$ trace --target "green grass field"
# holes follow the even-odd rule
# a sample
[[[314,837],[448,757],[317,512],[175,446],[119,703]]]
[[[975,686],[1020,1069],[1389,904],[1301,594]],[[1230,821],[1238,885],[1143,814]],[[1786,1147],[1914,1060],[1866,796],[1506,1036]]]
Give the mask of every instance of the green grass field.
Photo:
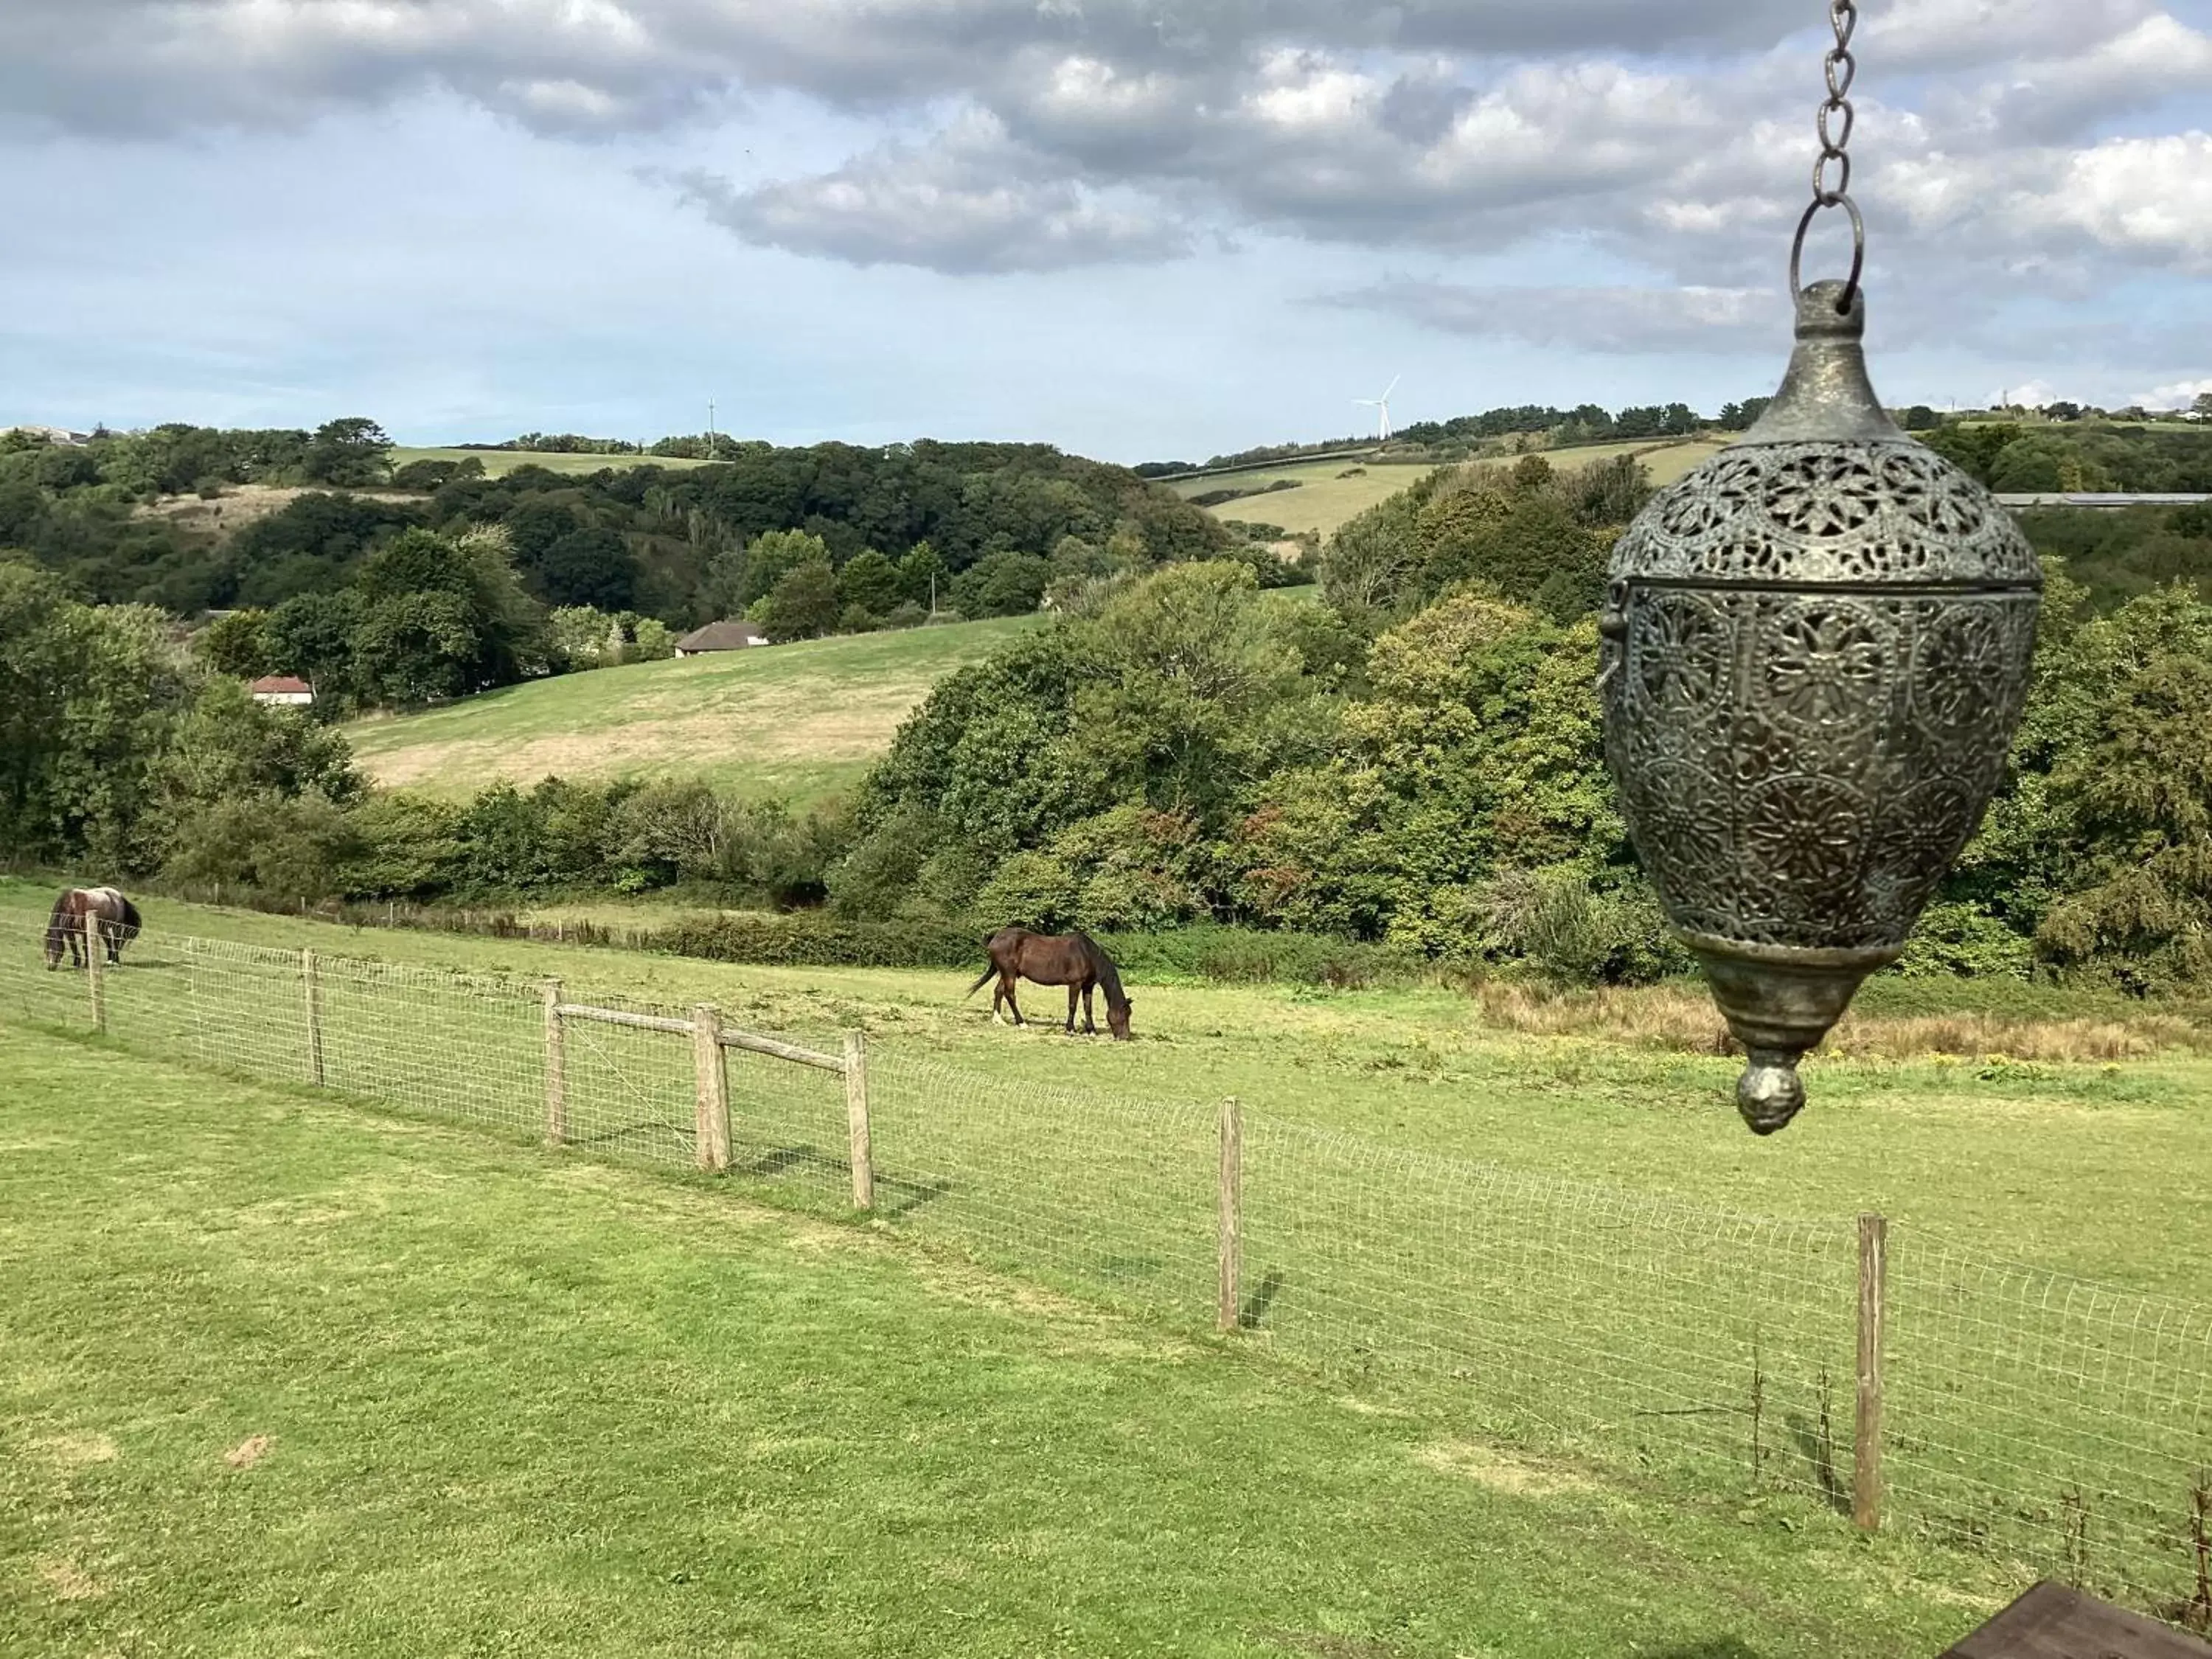
[[[1282,480],[1297,483],[1296,489],[1245,496],[1206,509],[1217,517],[1276,525],[1291,532],[1310,532],[1326,537],[1349,519],[1413,484],[1435,469],[1428,465],[1394,465],[1340,458],[1333,460],[1160,481],[1185,498],[1230,488],[1257,489]]]
[[[1520,1455],[1204,1340],[1179,1338],[860,1231],[759,1210],[704,1183],[586,1162],[0,1026],[0,1231],[9,1264],[0,1334],[0,1650],[38,1655],[1054,1655],[1328,1656],[1334,1659],[1781,1659],[1929,1655],[1987,1615],[2009,1586],[1962,1557],[1854,1536],[1838,1518],[1785,1498],[1710,1503]]]
[[[543,1040],[536,981],[559,975],[568,1000],[679,1010],[710,1000],[731,1023],[836,1050],[840,1030],[867,1031],[879,1206],[886,1224],[915,1241],[1187,1333],[1212,1324],[1214,1100],[1235,1093],[1244,1111],[1245,1347],[1378,1405],[1435,1413],[1462,1434],[1711,1500],[1742,1492],[1819,1497],[1849,1465],[1854,1210],[1890,1217],[1893,1523],[1907,1540],[1976,1540],[1975,1565],[1945,1570],[2022,1583],[2065,1554],[2068,1493],[2087,1495],[2087,1577],[2143,1606],[2167,1607],[2187,1587],[2180,1527],[2189,1474],[2212,1453],[2212,1281],[2202,1028],[2167,1013],[2123,1020],[2098,1000],[2016,994],[1992,1023],[1986,990],[1955,993],[1949,1020],[2013,1050],[2126,1054],[2121,1061],[1844,1058],[1818,1064],[1806,1118],[1771,1142],[1747,1136],[1728,1103],[1734,1063],[1666,1036],[1694,1004],[1667,987],[1586,1011],[1585,1029],[1537,1036],[1515,1002],[1439,990],[1352,993],[1137,985],[1137,1042],[1125,1046],[994,1027],[962,994],[969,975],[733,967],[611,951],[383,932],[155,902],[129,968],[106,977],[110,1030],[138,1048],[283,1081],[304,1075],[301,945],[317,949],[324,1078],[332,1089],[471,1123],[520,1148],[543,1132]],[[564,1136],[581,1151],[687,1170],[692,1162],[690,1044],[680,1036],[569,1022]],[[847,1215],[843,1099],[836,1077],[751,1056],[730,1057],[734,1186],[816,1215]],[[84,1023],[86,979],[35,968],[36,890],[7,886],[0,1003],[59,1028]],[[1864,1054],[1917,1052],[1929,991],[1893,982],[1850,1039]],[[475,989],[432,969],[509,975]],[[1054,993],[1030,991],[1032,1016],[1056,1018]]]
[[[1036,622],[1018,617],[815,641],[572,673],[482,694],[428,712],[359,720],[342,728],[362,766],[379,784],[460,797],[500,778],[526,787],[550,774],[582,780],[620,776],[700,778],[733,793],[810,801],[852,785],[885,749],[898,726],[941,677],[983,657]]]
[[[1294,483],[1298,488],[1242,497],[1206,509],[1219,518],[1276,525],[1290,532],[1311,532],[1327,538],[1349,519],[1405,489],[1436,469],[1425,465],[1391,465],[1342,459],[1162,481],[1186,499],[1226,488],[1261,489],[1280,480]],[[1692,439],[1671,444],[1646,440],[1541,452],[1556,468],[1575,469],[1626,453],[1640,453],[1655,485],[1672,483],[1723,445],[1720,439]]]
[[[1812,1103],[1784,1135],[1760,1140],[1742,1130],[1729,1093],[1740,1060],[1602,1034],[1534,1035],[1486,1018],[1482,1003],[1453,989],[1327,991],[1276,986],[1134,985],[1136,1042],[1070,1042],[1041,1026],[1023,1033],[990,1023],[987,994],[962,998],[973,973],[743,965],[516,940],[366,928],[152,899],[147,949],[179,933],[538,980],[551,974],[575,986],[677,1007],[712,1000],[738,1022],[828,1042],[850,1024],[919,1055],[1018,1083],[1093,1089],[1124,1098],[1206,1103],[1235,1093],[1256,1112],[1438,1152],[1759,1214],[1845,1217],[1863,1208],[1990,1253],[2154,1291],[2212,1300],[2212,1055],[2191,1047],[2161,1047],[2124,1060],[1812,1057],[1807,1070]],[[1955,982],[1888,979],[1862,994],[1880,1023],[1990,1004],[2045,1019],[2061,1036],[2069,1024],[2121,1027],[2130,1006]],[[29,953],[52,889],[0,879],[0,933]],[[1058,992],[1026,987],[1024,1007],[1040,1023],[1065,1013]]]
[[[647,465],[678,470],[709,464],[702,460],[631,454],[594,454],[429,447],[395,446],[388,458],[394,469],[418,460],[447,460],[459,462],[473,458],[481,462],[488,477],[498,477],[528,465],[565,474],[586,475],[611,468],[619,470]]]

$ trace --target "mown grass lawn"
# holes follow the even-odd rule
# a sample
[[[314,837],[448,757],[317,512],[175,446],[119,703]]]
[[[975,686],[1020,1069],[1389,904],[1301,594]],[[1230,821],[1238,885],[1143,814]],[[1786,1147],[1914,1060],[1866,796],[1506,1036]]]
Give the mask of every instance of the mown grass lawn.
[[[852,786],[886,749],[899,725],[944,675],[982,659],[1036,622],[1029,617],[820,640],[594,670],[506,687],[420,713],[357,720],[342,728],[363,769],[382,785],[464,797],[501,778],[526,788],[550,774],[583,781],[623,775],[696,779],[744,796],[781,795],[804,804]]]
[[[28,1654],[1321,1655],[1365,1659],[1639,1655],[1690,1659],[1931,1655],[1988,1613],[2008,1589],[1966,1559],[1856,1537],[1839,1519],[1792,1500],[1685,1500],[1455,1439],[1419,1415],[1325,1389],[1224,1347],[1115,1320],[854,1229],[752,1209],[706,1182],[586,1163],[0,1025],[0,1650]]]

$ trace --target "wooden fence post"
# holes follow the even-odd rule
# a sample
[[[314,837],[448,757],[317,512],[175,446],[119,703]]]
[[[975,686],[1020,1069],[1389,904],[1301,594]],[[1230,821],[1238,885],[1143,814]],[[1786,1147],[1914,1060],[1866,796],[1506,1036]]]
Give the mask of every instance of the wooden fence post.
[[[94,1030],[104,1035],[107,1029],[103,969],[101,958],[105,942],[104,927],[99,917],[88,914],[83,918],[84,939],[92,1024]]]
[[[325,1071],[318,970],[313,949],[304,947],[301,952],[301,965],[304,994],[308,1081],[319,1087],[325,1082]]]
[[[873,1209],[873,1176],[865,1034],[856,1030],[844,1035],[844,1079],[848,1121],[849,1151],[854,1206],[861,1210]]]
[[[562,982],[558,978],[545,980],[541,988],[543,1007],[545,1125],[544,1141],[548,1146],[561,1146],[566,1140],[565,1094],[565,1034],[561,1010]]]
[[[1882,1365],[1887,1269],[1887,1221],[1881,1214],[1863,1213],[1859,1217],[1856,1387],[1854,1447],[1853,1518],[1857,1528],[1871,1533],[1879,1529],[1882,1497]]]
[[[727,1170],[730,1158],[730,1132],[726,1080],[718,1010],[711,1004],[695,1005],[692,1024],[695,1045],[696,1097],[695,1143],[697,1167],[712,1172]]]
[[[1237,1098],[1231,1096],[1223,1101],[1219,1112],[1218,1328],[1224,1332],[1237,1331],[1241,1322],[1241,1114]]]

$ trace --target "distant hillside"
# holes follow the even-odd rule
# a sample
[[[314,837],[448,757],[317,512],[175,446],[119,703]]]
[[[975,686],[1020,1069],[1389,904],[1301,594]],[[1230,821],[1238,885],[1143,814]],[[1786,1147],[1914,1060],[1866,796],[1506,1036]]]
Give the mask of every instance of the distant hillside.
[[[1345,521],[1435,471],[1435,465],[1339,457],[1324,461],[1296,462],[1221,473],[1174,477],[1159,480],[1180,496],[1220,519],[1276,526],[1292,533],[1310,532],[1326,538]],[[1626,454],[1638,455],[1656,485],[1674,482],[1728,441],[1724,435],[1600,443],[1540,452],[1554,467],[1568,471]]]
[[[854,783],[887,747],[900,722],[938,680],[1038,623],[1035,617],[1018,617],[822,640],[591,671],[503,688],[421,714],[362,720],[343,728],[365,770],[379,782],[459,799],[500,778],[526,787],[549,774],[598,781],[618,775],[700,778],[744,795],[781,794],[804,804]]]
[[[395,471],[414,462],[426,460],[460,463],[473,459],[481,464],[486,477],[501,477],[526,466],[536,466],[561,474],[587,475],[608,469],[623,470],[645,465],[677,470],[708,465],[706,461],[648,454],[546,452],[453,447],[434,447],[397,446],[390,452],[389,461]]]

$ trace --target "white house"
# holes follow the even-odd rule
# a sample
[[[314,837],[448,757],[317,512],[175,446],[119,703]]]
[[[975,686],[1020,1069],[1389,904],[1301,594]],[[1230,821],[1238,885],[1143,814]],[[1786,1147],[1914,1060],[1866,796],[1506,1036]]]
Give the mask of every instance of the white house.
[[[248,689],[254,701],[264,703],[288,706],[309,706],[314,702],[311,686],[302,679],[289,676],[265,676],[252,682]]]

